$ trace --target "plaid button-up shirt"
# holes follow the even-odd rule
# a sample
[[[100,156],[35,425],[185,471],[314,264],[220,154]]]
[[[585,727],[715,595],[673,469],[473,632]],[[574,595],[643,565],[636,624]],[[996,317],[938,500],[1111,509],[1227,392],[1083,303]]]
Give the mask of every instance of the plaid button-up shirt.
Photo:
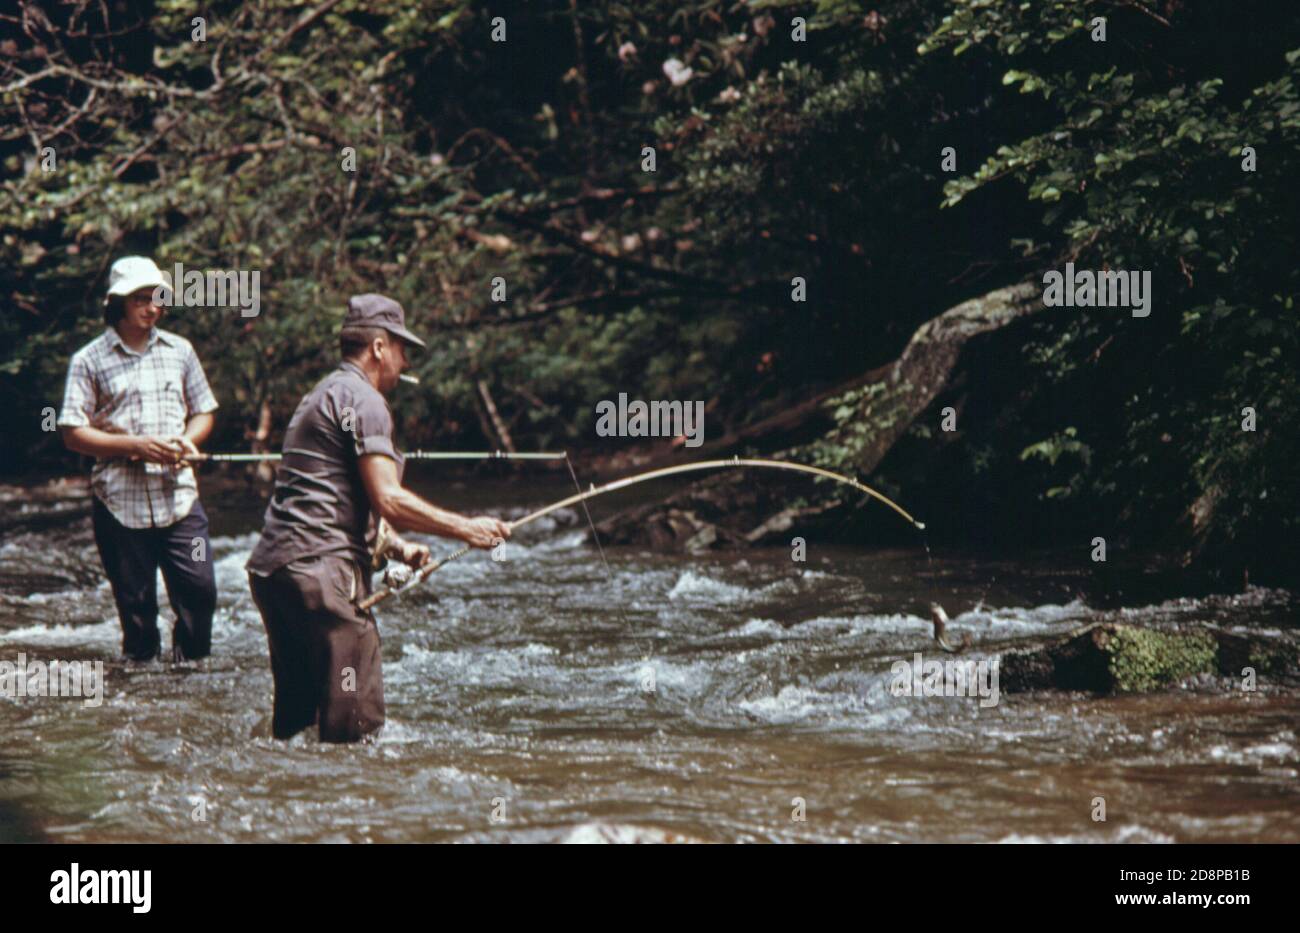
[[[192,345],[180,336],[155,327],[143,352],[136,352],[127,346],[112,326],[72,356],[58,425],[62,427],[90,426],[115,434],[176,436],[183,434],[190,416],[215,411],[218,406]],[[131,529],[170,526],[188,515],[198,494],[194,470],[120,458],[97,458],[92,475],[92,490],[121,524]]]

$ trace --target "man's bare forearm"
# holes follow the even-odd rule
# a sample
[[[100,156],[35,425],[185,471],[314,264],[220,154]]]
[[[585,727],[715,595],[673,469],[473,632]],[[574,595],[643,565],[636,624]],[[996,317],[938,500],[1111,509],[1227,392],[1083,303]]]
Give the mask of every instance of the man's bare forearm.
[[[469,517],[440,508],[401,486],[395,461],[384,455],[371,454],[360,456],[360,473],[373,509],[394,528],[403,531],[415,531],[459,539],[474,547],[487,549],[510,537],[512,529],[506,521],[486,516]]]
[[[400,487],[383,496],[377,507],[380,515],[399,531],[426,533],[464,540],[467,520],[464,516],[438,507],[406,489]]]
[[[70,450],[85,455],[100,458],[128,457],[136,455],[138,451],[138,441],[134,436],[117,433],[111,433],[91,426],[80,426],[71,428],[65,428],[63,433],[65,444]]]
[[[189,418],[184,434],[196,447],[203,444],[211,434],[215,421],[213,413],[200,413]]]

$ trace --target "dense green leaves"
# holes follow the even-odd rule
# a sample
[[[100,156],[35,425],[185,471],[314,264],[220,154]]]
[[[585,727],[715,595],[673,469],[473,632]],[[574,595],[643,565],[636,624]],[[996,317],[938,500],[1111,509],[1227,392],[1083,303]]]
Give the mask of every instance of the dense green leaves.
[[[918,326],[962,300],[1063,265],[1152,272],[1153,312],[1140,320],[1119,309],[1062,309],[970,352],[955,388],[938,403],[964,406],[957,438],[919,421],[881,477],[985,516],[1014,498],[1034,498],[1059,531],[1094,521],[1153,540],[1183,520],[1207,545],[1264,548],[1296,523],[1295,324],[1300,38],[1294,11],[1257,0],[1229,7],[1146,0],[921,0],[786,2],[505,3],[491,10],[467,0],[347,0],[312,8],[284,0],[216,3],[205,10],[207,42],[191,42],[193,5],[161,0],[70,19],[65,8],[32,35],[1,26],[0,261],[5,271],[0,389],[20,414],[6,468],[58,461],[59,443],[39,430],[39,411],[58,402],[68,352],[96,332],[106,263],[130,250],[189,267],[260,269],[262,314],[249,321],[226,309],[175,309],[171,323],[198,343],[223,402],[218,443],[242,447],[268,408],[278,431],[298,396],[333,358],[333,335],[349,293],[379,289],[402,299],[433,346],[418,362],[424,388],[400,396],[401,432],[411,446],[496,444],[485,390],[519,447],[593,445],[591,406],[618,393],[707,400],[710,436],[751,423],[893,360]],[[875,386],[834,395],[828,431],[804,452],[851,472],[889,411]],[[38,145],[57,149],[59,169],[41,171]],[[508,42],[489,40],[495,15],[508,19]],[[657,172],[641,172],[642,146],[656,148]],[[807,18],[807,42],[792,41],[791,17]],[[491,300],[493,278],[506,281],[507,301]],[[794,278],[805,281],[808,301],[791,301]],[[1256,410],[1257,431],[1242,431],[1245,407]],[[1094,41],[1094,18],[1105,17],[1106,42]],[[951,146],[957,171],[940,167]]]

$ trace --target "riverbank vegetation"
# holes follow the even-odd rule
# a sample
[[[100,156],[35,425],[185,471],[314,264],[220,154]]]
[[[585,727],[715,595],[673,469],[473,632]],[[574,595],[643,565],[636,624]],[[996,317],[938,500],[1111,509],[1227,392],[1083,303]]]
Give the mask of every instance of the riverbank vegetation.
[[[260,270],[260,312],[175,307],[168,323],[195,342],[222,405],[212,449],[274,448],[299,395],[329,366],[347,295],[380,290],[398,298],[431,348],[415,362],[423,385],[393,399],[404,447],[568,449],[592,458],[637,446],[596,436],[594,405],[617,396],[705,401],[705,449],[787,455],[865,477],[924,510],[937,542],[1023,544],[1107,541],[1169,548],[1231,580],[1282,578],[1300,510],[1296,405],[1300,16],[1289,5],[1250,0],[1228,6],[1168,0],[910,0],[737,3],[407,0],[157,3],[20,5],[0,18],[0,342],[0,387],[11,415],[0,473],[74,469],[43,413],[59,404],[68,355],[98,331],[107,264],[130,251],[191,268]],[[1042,307],[1044,272],[1074,267],[1151,273],[1150,309]],[[664,442],[641,458],[686,456]],[[834,490],[805,492],[811,511]]]

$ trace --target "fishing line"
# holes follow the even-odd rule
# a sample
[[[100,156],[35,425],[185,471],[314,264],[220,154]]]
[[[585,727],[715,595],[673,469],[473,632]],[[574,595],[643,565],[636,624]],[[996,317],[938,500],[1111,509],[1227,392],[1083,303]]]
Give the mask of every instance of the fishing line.
[[[581,498],[579,502],[581,506],[608,577],[608,581],[611,585],[611,591],[614,578],[599,535],[587,505],[585,498]],[[581,487],[570,459],[566,451],[564,460],[572,479],[576,493],[581,497],[582,493]],[[615,599],[614,604],[625,630],[630,631],[625,613],[621,602]],[[593,483],[591,489],[595,488]]]

